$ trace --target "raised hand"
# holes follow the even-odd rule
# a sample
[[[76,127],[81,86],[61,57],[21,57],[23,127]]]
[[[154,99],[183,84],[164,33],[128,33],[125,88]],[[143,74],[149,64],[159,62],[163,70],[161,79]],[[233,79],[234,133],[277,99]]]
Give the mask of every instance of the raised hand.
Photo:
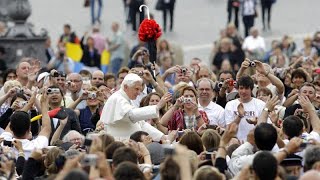
[[[269,98],[266,103],[265,105],[266,109],[267,107],[269,111],[273,111],[275,106],[278,104],[279,104],[280,101],[278,97],[277,96],[273,96],[271,99]]]
[[[240,103],[237,108],[238,112],[238,114],[241,118],[242,117],[246,114],[245,113],[244,107],[242,103]]]

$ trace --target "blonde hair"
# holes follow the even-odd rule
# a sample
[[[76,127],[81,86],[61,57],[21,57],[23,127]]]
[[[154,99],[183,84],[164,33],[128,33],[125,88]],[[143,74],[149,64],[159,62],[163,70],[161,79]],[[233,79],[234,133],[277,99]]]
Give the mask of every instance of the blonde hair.
[[[9,80],[5,82],[3,87],[4,91],[4,93],[7,93],[10,89],[14,87],[18,87],[21,88],[22,86],[20,82],[16,80]]]

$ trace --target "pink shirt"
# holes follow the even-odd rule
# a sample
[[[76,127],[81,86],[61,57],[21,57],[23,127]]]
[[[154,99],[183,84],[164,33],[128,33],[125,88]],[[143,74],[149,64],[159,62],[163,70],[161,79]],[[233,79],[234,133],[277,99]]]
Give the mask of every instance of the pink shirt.
[[[98,51],[100,55],[106,47],[105,44],[106,46],[106,39],[102,34],[98,33],[94,33],[90,36],[94,39],[94,46]]]

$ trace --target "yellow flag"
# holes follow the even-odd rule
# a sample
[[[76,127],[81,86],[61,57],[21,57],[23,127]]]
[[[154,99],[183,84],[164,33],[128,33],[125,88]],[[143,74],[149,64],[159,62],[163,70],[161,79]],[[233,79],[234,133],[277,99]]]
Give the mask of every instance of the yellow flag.
[[[79,62],[81,60],[83,53],[82,49],[80,45],[81,44],[77,44],[68,42],[67,44],[66,42],[66,53],[67,57],[68,57],[77,62]]]
[[[101,54],[101,65],[109,65],[110,61],[110,52],[106,50],[104,50]]]

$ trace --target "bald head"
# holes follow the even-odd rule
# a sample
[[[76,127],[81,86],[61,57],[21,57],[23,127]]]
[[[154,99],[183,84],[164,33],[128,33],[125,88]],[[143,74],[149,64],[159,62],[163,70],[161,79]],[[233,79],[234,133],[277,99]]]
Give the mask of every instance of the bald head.
[[[320,179],[320,172],[315,170],[312,170],[308,171],[301,176],[299,180],[313,180]]]
[[[94,71],[92,74],[91,85],[97,87],[98,84],[104,83],[104,73],[102,71],[98,70]]]

